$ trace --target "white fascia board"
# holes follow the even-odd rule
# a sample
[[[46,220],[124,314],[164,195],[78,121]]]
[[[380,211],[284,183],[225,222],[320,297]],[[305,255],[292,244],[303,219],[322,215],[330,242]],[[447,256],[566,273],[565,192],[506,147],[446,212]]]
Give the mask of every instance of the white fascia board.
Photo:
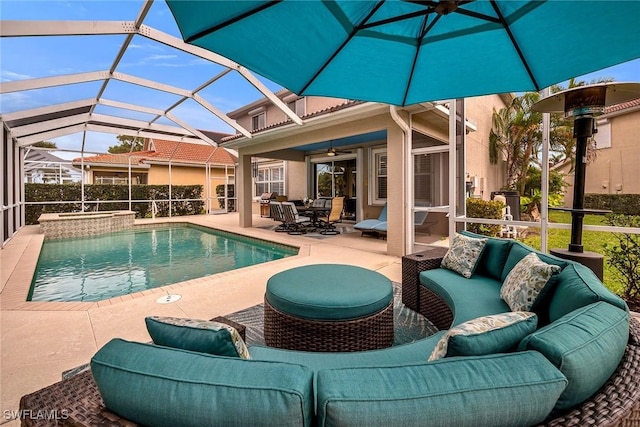
[[[85,113],[56,119],[43,121],[31,124],[15,127],[11,129],[11,136],[18,138],[24,136],[43,133],[54,129],[65,128],[79,124],[83,124],[87,122],[89,118],[89,113]]]
[[[59,111],[92,106],[97,102],[94,98],[87,99],[52,105],[26,110],[17,111],[1,115],[3,121],[11,121],[36,116],[57,112]]]
[[[75,166],[79,166],[84,163],[85,167],[90,166],[93,168],[97,167],[100,168],[108,168],[115,169],[128,168],[128,164],[110,163],[91,162],[90,160],[88,161],[85,157],[83,162],[81,160],[74,161],[73,160],[71,164]],[[131,169],[140,169],[147,170],[151,167],[147,164],[142,163],[142,164],[131,165]]]
[[[0,93],[8,93],[50,87],[104,80],[109,78],[109,71],[96,71],[74,74],[48,77],[13,81],[0,83]]]
[[[191,93],[190,91],[165,84],[150,80],[118,72],[114,72],[110,77],[117,80],[137,85],[170,93],[178,95],[183,96],[189,97]]]
[[[122,34],[136,32],[132,22],[120,21],[67,21],[39,20],[4,20],[0,22],[0,36],[6,37],[47,36],[82,35],[101,35]]]
[[[477,131],[477,123],[472,119],[467,118],[465,121],[465,127],[470,131]],[[435,106],[435,110],[439,112],[444,117],[448,118],[449,116],[449,109],[444,106],[445,105],[440,104]]]
[[[300,132],[305,132],[337,125],[353,120],[360,119],[372,114],[383,113],[388,113],[389,109],[388,104],[370,102],[366,102],[342,110],[313,117],[305,120],[305,124],[301,127],[291,123],[262,131],[254,135],[252,140],[241,138],[231,142],[223,143],[225,148],[247,148],[275,140],[284,136],[288,136]],[[260,154],[252,151],[246,154]]]
[[[38,134],[34,134],[20,138],[16,138],[17,143],[20,147],[24,147],[32,144],[37,142],[51,140],[51,139],[76,133],[86,130],[86,124],[78,124],[70,127],[58,129],[46,132],[43,132]]]
[[[140,106],[128,103],[101,98],[97,102],[98,104],[112,107],[134,111],[160,116],[164,115],[164,111],[162,110],[148,107]]]
[[[250,138],[252,137],[251,133],[243,127],[239,125],[236,121],[230,118],[207,101],[198,94],[193,94],[192,98],[202,106],[208,110],[226,123],[244,135],[245,137]]]
[[[187,136],[192,136],[190,132],[180,127],[158,124],[150,124],[147,122],[138,120],[122,118],[108,115],[98,114],[91,114],[89,120],[94,121],[103,122],[115,125],[119,125],[138,128],[142,130],[162,132],[175,133]]]

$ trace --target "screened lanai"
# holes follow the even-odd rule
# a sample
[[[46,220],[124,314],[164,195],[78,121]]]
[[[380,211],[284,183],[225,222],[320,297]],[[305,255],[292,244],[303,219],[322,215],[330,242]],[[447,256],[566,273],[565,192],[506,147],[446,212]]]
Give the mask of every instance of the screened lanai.
[[[284,102],[274,94],[280,87],[222,56],[184,42],[164,1],[148,1],[117,2],[118,7],[109,7],[109,2],[76,2],[77,8],[65,8],[63,4],[45,11],[46,2],[38,3],[4,2],[0,34],[3,46],[3,74],[0,88],[2,123],[2,211],[3,223],[1,239],[3,245],[24,223],[23,156],[25,149],[40,141],[54,140],[59,148],[55,151],[81,157],[105,152],[117,135],[161,139],[175,142],[217,144],[204,131],[216,131],[240,134],[239,140],[227,146],[241,150],[239,172],[245,174],[244,185],[248,185],[251,157],[269,151],[261,141],[269,142],[269,136],[255,134],[228,117],[225,112],[249,103],[257,98],[265,97],[279,109],[291,123],[287,126],[304,129],[303,120]],[[456,112],[450,108],[449,134],[451,145],[450,168],[450,200],[456,200],[458,209],[451,203],[447,208],[450,234],[465,221],[464,202],[465,156],[456,155]],[[411,189],[412,167],[404,167],[398,182],[403,182],[402,197],[394,207],[396,216],[407,222],[418,208],[412,202]],[[409,165],[411,142],[406,127],[414,113],[391,109],[387,110],[399,132],[404,132],[403,150],[394,161]],[[411,240],[402,236],[393,253],[401,254],[413,250]],[[245,197],[245,211],[241,213],[241,225],[251,226],[250,214],[246,207],[249,195],[245,192],[239,197]],[[545,239],[546,215],[542,214],[542,248],[546,247]],[[458,110],[463,111],[463,101]]]
[[[206,130],[230,134],[238,133],[250,138],[252,134],[222,112],[265,96],[295,124],[302,124],[300,118],[272,92],[279,86],[250,72],[234,62],[214,53],[183,43],[165,3],[149,1],[118,2],[117,7],[107,2],[84,2],[74,11],[70,11],[62,4],[4,2],[0,32],[2,39],[2,81],[0,85],[2,132],[2,226],[0,239],[3,245],[24,223],[24,169],[25,150],[38,151],[33,144],[43,141],[53,141],[57,148],[51,151],[63,158],[82,158],[107,151],[107,147],[117,143],[115,136],[119,135],[175,142],[218,145]]]

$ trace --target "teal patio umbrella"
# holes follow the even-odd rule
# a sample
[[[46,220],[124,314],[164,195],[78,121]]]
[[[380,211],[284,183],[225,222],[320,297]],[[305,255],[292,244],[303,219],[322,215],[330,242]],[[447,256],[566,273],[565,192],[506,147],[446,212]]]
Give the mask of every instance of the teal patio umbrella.
[[[568,79],[640,57],[640,1],[580,1],[576,0],[520,1],[512,0],[368,1],[364,0],[328,1],[311,0],[255,1],[202,1],[166,0],[185,41],[220,54],[300,95],[318,95],[387,103],[402,106],[421,102],[506,92],[535,91]]]

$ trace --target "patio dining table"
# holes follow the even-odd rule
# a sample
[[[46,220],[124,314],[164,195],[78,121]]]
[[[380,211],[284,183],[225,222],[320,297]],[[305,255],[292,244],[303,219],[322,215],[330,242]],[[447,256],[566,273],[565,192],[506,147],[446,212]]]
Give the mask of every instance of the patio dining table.
[[[324,207],[317,207],[312,206],[308,207],[302,207],[298,208],[299,213],[300,213],[311,218],[312,223],[315,227],[319,226],[318,218],[323,214],[325,214],[330,211],[330,208]]]

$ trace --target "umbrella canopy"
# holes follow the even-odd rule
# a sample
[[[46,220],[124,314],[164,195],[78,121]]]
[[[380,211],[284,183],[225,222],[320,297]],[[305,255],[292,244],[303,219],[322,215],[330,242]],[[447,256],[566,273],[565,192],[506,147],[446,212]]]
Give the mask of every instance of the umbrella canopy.
[[[299,95],[318,95],[405,105],[428,101],[497,93],[537,90],[571,78],[640,57],[640,1],[573,1],[561,0],[535,1],[497,0],[383,1],[295,1],[201,1],[167,0],[185,41],[223,55]]]

